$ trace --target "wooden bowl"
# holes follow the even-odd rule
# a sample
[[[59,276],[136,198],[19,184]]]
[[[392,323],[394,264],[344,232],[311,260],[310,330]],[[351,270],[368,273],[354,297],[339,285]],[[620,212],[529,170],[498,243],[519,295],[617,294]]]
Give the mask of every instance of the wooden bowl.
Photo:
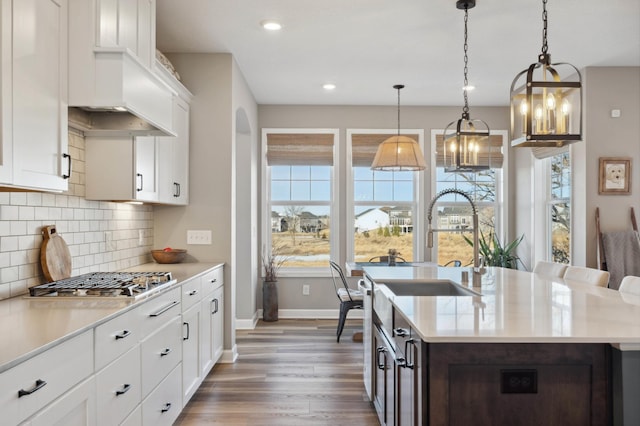
[[[179,263],[183,261],[186,256],[187,250],[181,249],[171,249],[170,251],[160,250],[151,250],[152,257],[157,263],[164,264],[168,264]]]

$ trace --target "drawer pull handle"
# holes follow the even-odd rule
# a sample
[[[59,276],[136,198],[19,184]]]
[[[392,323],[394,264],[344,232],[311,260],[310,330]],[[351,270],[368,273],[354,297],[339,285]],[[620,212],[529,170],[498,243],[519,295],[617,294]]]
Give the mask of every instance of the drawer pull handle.
[[[161,413],[164,413],[169,411],[171,407],[172,404],[170,403],[166,403],[162,409],[161,408]]]
[[[214,278],[209,281],[212,283],[216,283],[217,282],[217,278]]]
[[[128,330],[124,330],[122,333],[118,334],[115,335],[115,340],[123,339],[129,336],[132,333]]]
[[[130,390],[131,386],[130,384],[124,384],[122,389],[115,392],[116,396],[118,396],[122,395],[126,393]]]
[[[400,328],[396,328],[395,330],[394,328],[395,335],[399,337],[405,337],[409,335],[409,331],[406,329]]]
[[[193,296],[197,294],[198,292],[197,290],[193,290],[188,293],[189,296]]]
[[[149,315],[151,317],[157,317],[161,315],[173,307],[179,304],[181,302],[177,301],[174,301],[170,303],[169,304],[158,311]]]
[[[160,354],[161,357],[169,355],[170,352],[171,354],[171,349],[169,348],[167,348],[163,350]]]
[[[217,297],[216,299],[212,299],[211,303],[215,305],[215,307],[212,311],[211,313],[212,315],[218,313],[219,309],[219,303]]]
[[[32,394],[46,385],[47,383],[46,381],[39,379],[37,379],[33,388],[29,390],[20,389],[18,392],[18,397],[20,398],[24,396],[30,395]]]
[[[190,326],[188,322],[183,322],[183,325],[186,325],[187,334],[186,337],[183,337],[183,341],[185,341],[189,339],[190,335]]]

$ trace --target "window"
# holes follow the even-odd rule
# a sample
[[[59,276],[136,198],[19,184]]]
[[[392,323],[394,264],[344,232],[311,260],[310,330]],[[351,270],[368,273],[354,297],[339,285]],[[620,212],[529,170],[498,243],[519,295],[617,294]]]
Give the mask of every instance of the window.
[[[332,219],[337,208],[334,198],[334,149],[338,134],[336,130],[263,129],[263,149],[266,154],[267,165],[264,170],[265,196],[263,201],[269,217],[265,219],[264,247],[262,251],[274,253],[284,259],[281,272],[283,276],[297,274],[312,275],[316,272],[327,271],[328,260],[332,258],[334,242],[332,236]]]
[[[472,173],[458,173],[444,172],[444,156],[436,151],[433,190],[434,197],[442,191],[450,188],[466,192],[473,201],[478,211],[479,229],[487,240],[492,232],[502,238],[504,216],[502,212],[502,180],[504,161],[502,150],[506,139],[506,132],[502,131],[492,132],[490,138],[491,154],[490,169]],[[452,193],[441,196],[434,205],[431,214],[431,225],[434,230],[433,252],[432,259],[440,265],[444,265],[453,260],[460,260],[463,266],[473,264],[473,248],[465,239],[465,237],[472,241],[473,211],[471,206],[464,196]],[[442,141],[442,131],[434,131],[432,133],[432,143],[436,149]]]
[[[571,225],[570,221],[571,193],[571,173],[570,154],[568,151],[553,156],[548,159],[549,167],[548,171],[549,175],[549,181],[547,209],[547,218],[549,233],[548,259],[554,262],[570,264],[570,235]]]
[[[349,253],[348,258],[357,261],[367,261],[374,257],[387,255],[389,249],[395,249],[403,259],[408,261],[421,259],[422,232],[414,232],[414,228],[419,230],[423,215],[419,198],[419,173],[406,171],[402,172],[374,171],[370,168],[379,144],[398,131],[368,130],[347,130],[348,150],[351,162],[347,200],[351,203],[348,209],[348,223],[353,225],[346,227],[350,238],[347,242]],[[424,137],[423,130],[404,130],[401,134],[414,138],[422,147]]]

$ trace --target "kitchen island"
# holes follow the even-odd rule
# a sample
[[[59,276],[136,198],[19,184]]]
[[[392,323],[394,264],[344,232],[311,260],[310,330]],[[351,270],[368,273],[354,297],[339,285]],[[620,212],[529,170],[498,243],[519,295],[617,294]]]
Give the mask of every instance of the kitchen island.
[[[614,424],[639,424],[640,413],[637,401],[640,397],[640,297],[574,282],[547,278],[526,272],[489,267],[473,284],[473,271],[467,268],[404,267],[364,268],[365,277],[373,287],[373,319],[370,354],[374,368],[370,369],[372,397],[385,424],[404,424],[403,415],[420,418],[420,424],[454,424],[471,420],[477,424],[545,424],[557,417],[586,424],[608,424],[613,418]],[[425,296],[413,295],[397,286],[414,286],[430,282],[459,284],[479,294]],[[395,404],[388,398],[390,381],[395,381],[395,392],[414,387],[412,398],[398,397]],[[386,402],[379,394],[383,386],[386,390]],[[467,273],[469,283],[464,283],[463,271]],[[406,386],[407,380],[415,380],[414,386]]]

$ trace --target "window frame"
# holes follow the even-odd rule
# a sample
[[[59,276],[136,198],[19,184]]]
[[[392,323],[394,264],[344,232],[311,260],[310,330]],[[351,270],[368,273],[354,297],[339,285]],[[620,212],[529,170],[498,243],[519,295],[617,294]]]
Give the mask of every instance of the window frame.
[[[274,204],[282,205],[329,206],[330,224],[331,231],[329,241],[330,251],[329,255],[330,259],[339,259],[339,239],[342,225],[339,219],[339,195],[337,177],[339,173],[337,169],[340,163],[339,154],[340,139],[339,134],[339,129],[333,128],[263,128],[261,142],[262,174],[262,189],[261,206],[262,216],[261,220],[262,228],[261,236],[262,248],[261,253],[265,256],[270,255],[272,246],[271,233],[272,228],[271,223],[271,169],[267,162],[267,136],[271,133],[327,134],[333,135],[333,164],[330,175],[331,183],[331,195],[328,201],[301,200],[297,201],[278,201]],[[328,267],[283,267],[279,271],[279,276],[284,278],[291,277],[325,277],[330,276]],[[261,277],[264,272],[261,267]]]
[[[572,243],[573,213],[572,202],[573,180],[573,171],[571,153],[570,149],[562,149],[555,155],[550,156],[544,159],[546,174],[546,179],[545,184],[546,192],[545,213],[544,211],[545,221],[546,237],[545,246],[545,260],[549,261],[553,261],[553,221],[551,215],[551,209],[552,205],[565,203],[569,203],[569,264],[571,264],[572,254]],[[569,196],[564,198],[553,198],[552,193],[552,159],[557,155],[563,155],[565,154],[569,155],[569,171],[570,175],[569,182]]]
[[[418,144],[424,154],[424,129],[395,129],[347,128],[346,133],[346,186],[345,190],[346,200],[346,210],[344,227],[346,235],[346,262],[353,262],[355,254],[355,245],[353,227],[355,223],[355,206],[369,206],[376,207],[396,202],[387,200],[377,200],[356,202],[354,198],[354,180],[355,174],[353,169],[352,136],[356,134],[387,134],[391,136],[399,134],[409,134],[418,135]],[[413,224],[413,258],[416,263],[424,260],[425,235],[425,208],[423,184],[425,171],[413,172],[413,202],[397,202],[397,205],[407,205],[412,206]]]

